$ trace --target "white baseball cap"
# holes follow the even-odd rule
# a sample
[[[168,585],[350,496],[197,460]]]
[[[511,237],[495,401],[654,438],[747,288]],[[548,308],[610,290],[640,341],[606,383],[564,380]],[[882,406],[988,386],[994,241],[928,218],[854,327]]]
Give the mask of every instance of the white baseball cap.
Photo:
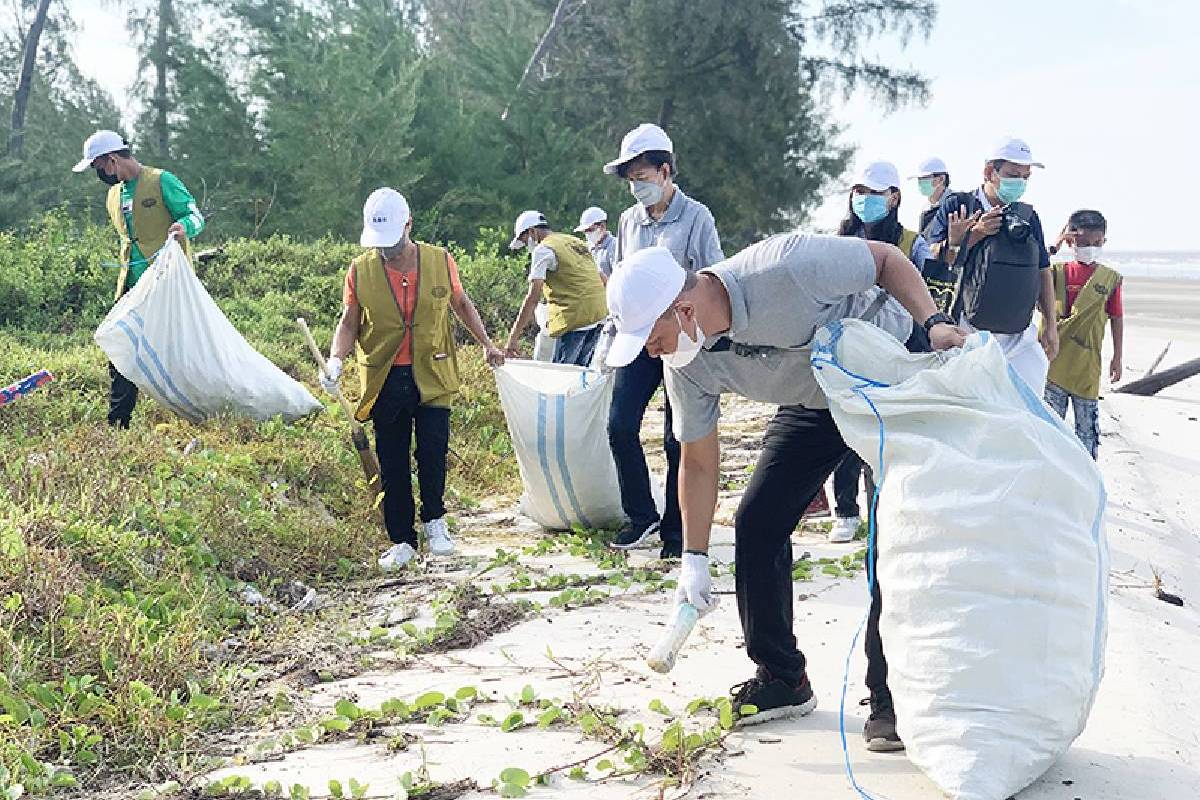
[[[1024,140],[1010,137],[1002,140],[998,143],[987,160],[989,161],[1002,160],[1021,165],[1044,168],[1044,164],[1034,160],[1029,146]]]
[[[575,228],[575,232],[582,232],[598,222],[607,221],[607,214],[603,209],[594,206],[588,208],[583,211],[580,218],[579,225]]]
[[[862,185],[874,191],[884,191],[890,188],[900,188],[900,179],[898,171],[894,164],[884,161],[876,161],[866,165],[853,182],[853,186]]]
[[[673,145],[671,140],[660,126],[650,123],[643,123],[627,133],[622,140],[618,158],[605,164],[603,171],[607,174],[617,174],[620,166],[633,160],[644,153],[651,151],[665,151],[673,154]]]
[[[927,177],[937,174],[948,174],[949,172],[945,161],[938,157],[930,157],[921,163],[918,168],[918,172],[909,179],[913,179]]]
[[[608,366],[618,367],[627,365],[638,356],[658,319],[675,301],[684,284],[686,271],[676,262],[669,249],[659,246],[653,246],[638,251],[621,262],[608,281],[606,291],[608,307],[617,331],[606,359]]]
[[[360,244],[365,247],[393,247],[403,238],[405,227],[411,218],[409,206],[405,198],[396,190],[383,186],[371,193],[364,205],[363,212],[363,229],[360,239]]]
[[[534,210],[526,210],[519,215],[516,220],[514,226],[514,238],[510,243],[509,248],[513,250],[520,250],[525,244],[519,239],[524,233],[532,228],[542,226],[548,225],[546,218],[541,212]]]
[[[110,153],[126,149],[128,145],[120,134],[110,130],[98,130],[86,139],[83,145],[83,157],[73,168],[74,172],[79,173],[89,169],[96,158]]]

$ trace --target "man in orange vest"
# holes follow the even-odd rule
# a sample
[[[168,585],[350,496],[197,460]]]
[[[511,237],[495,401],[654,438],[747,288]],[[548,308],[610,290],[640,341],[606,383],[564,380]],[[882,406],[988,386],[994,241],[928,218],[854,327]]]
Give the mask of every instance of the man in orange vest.
[[[412,560],[418,548],[409,454],[414,432],[422,526],[431,554],[448,556],[454,549],[445,518],[444,493],[450,430],[450,407],[460,384],[450,312],[459,318],[482,347],[491,366],[503,365],[505,355],[490,341],[479,314],[461,284],[454,259],[446,249],[410,240],[412,221],[408,203],[400,193],[387,187],[372,192],[363,209],[364,225],[359,244],[370,249],[352,261],[343,286],[344,309],[335,332],[322,387],[333,396],[337,394],[344,360],[356,348],[361,392],[355,417],[362,422],[373,420],[382,483],[385,527],[393,544],[377,561],[383,570],[401,569]]]
[[[82,159],[72,169],[78,173],[94,168],[99,179],[109,187],[106,205],[110,219],[121,239],[120,268],[115,293],[117,299],[134,286],[170,237],[177,239],[188,253],[188,242],[203,231],[205,222],[192,195],[178,178],[168,171],[142,165],[133,156],[127,142],[118,134],[109,130],[99,130],[84,142]],[[111,386],[108,419],[110,425],[128,429],[138,394],[137,387],[109,364]]]

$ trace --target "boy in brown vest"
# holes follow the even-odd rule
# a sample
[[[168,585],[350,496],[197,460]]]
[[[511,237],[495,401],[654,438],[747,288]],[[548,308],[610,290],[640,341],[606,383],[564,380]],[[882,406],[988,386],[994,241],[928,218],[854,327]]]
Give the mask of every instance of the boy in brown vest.
[[[72,169],[77,173],[94,168],[98,178],[109,187],[106,205],[110,219],[121,239],[120,268],[116,286],[115,299],[119,298],[136,284],[170,237],[178,240],[190,256],[189,240],[199,235],[206,225],[193,197],[180,180],[170,172],[142,165],[132,156],[129,146],[119,134],[103,129],[89,137],[83,145],[83,157]],[[110,425],[128,429],[138,394],[137,387],[109,364],[111,386],[108,419]]]
[[[1113,340],[1113,356],[1109,366],[1109,380],[1114,383],[1121,379],[1123,354],[1123,308],[1121,275],[1099,261],[1106,238],[1106,220],[1099,211],[1081,210],[1071,215],[1055,249],[1063,243],[1070,244],[1074,252],[1073,260],[1053,266],[1060,350],[1050,365],[1044,399],[1064,419],[1068,403],[1072,406],[1076,433],[1093,458],[1097,458],[1100,433],[1098,407],[1105,322],[1109,324]]]
[[[344,309],[334,335],[327,364],[328,377],[321,376],[322,388],[336,397],[344,359],[356,347],[362,395],[355,415],[360,422],[373,421],[382,482],[385,527],[393,544],[377,561],[382,569],[393,570],[404,566],[415,556],[418,544],[410,474],[410,447],[414,435],[423,528],[432,555],[449,555],[454,549],[445,519],[444,495],[451,405],[460,385],[450,311],[464,323],[493,366],[502,365],[505,355],[490,341],[478,312],[461,285],[453,257],[444,248],[411,241],[411,213],[403,195],[385,187],[372,192],[363,209],[364,225],[359,244],[370,249],[350,263],[343,292]]]

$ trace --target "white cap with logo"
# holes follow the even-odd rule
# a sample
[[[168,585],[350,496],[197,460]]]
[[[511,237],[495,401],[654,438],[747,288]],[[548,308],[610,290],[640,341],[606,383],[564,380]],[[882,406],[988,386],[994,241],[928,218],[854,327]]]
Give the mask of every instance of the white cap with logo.
[[[513,250],[520,250],[524,245],[520,238],[523,234],[532,228],[542,226],[548,225],[546,218],[541,212],[534,210],[528,210],[521,213],[517,218],[514,225],[514,237],[509,246]]]
[[[1009,137],[999,141],[987,160],[992,161],[1001,160],[1025,166],[1044,168],[1044,164],[1034,160],[1029,145],[1022,139]]]
[[[128,145],[118,133],[110,130],[99,130],[87,138],[83,146],[83,157],[73,168],[73,172],[80,173],[91,167],[92,163],[97,157],[121,150],[127,149]]]
[[[579,225],[575,228],[575,232],[582,232],[598,222],[607,221],[607,213],[601,208],[593,206],[588,208],[583,211],[580,218]]]
[[[900,184],[899,172],[893,163],[882,161],[877,161],[867,164],[856,178],[853,185],[860,185],[865,186],[873,191],[884,191],[890,188],[899,188]]]
[[[659,246],[652,246],[638,251],[624,260],[615,268],[606,288],[607,304],[617,332],[606,359],[608,365],[614,367],[625,366],[634,360],[644,346],[656,321],[675,301],[685,282],[685,270],[676,262],[669,249]]]
[[[618,168],[622,165],[628,163],[644,153],[651,151],[662,151],[673,153],[673,143],[662,128],[652,123],[643,123],[627,133],[622,140],[618,158],[605,164],[603,171],[607,174],[618,174]]]
[[[944,160],[938,157],[930,157],[921,163],[916,174],[911,176],[910,179],[922,178],[931,176],[937,174],[948,174],[949,171]]]
[[[359,243],[365,247],[393,247],[403,238],[405,227],[411,218],[409,206],[405,198],[396,190],[384,186],[371,193],[364,205],[363,212],[363,228]]]

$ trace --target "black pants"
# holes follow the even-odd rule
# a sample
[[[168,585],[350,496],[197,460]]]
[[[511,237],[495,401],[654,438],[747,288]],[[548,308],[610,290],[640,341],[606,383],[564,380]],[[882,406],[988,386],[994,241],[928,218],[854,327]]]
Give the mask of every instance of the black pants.
[[[805,673],[806,659],[797,646],[793,630],[793,596],[791,536],[802,515],[829,475],[849,452],[828,410],[812,410],[797,406],[781,406],[768,425],[759,459],[735,517],[736,594],[748,656],[758,665],[760,677],[772,677],[797,685]],[[878,629],[879,593],[874,594],[867,633],[868,685],[886,690],[886,670]]]
[[[110,425],[128,429],[138,396],[137,386],[122,375],[110,362],[108,366],[111,382],[107,420]]]
[[[450,408],[422,406],[411,367],[392,366],[372,412],[384,499],[383,506],[385,525],[392,543],[408,543],[416,549],[418,542],[415,526],[415,509],[412,491],[410,452],[414,429],[416,438],[415,450],[421,505],[421,521],[429,522],[445,515],[444,497],[450,425]]]
[[[633,362],[616,370],[608,428],[609,441],[616,468],[624,513],[634,525],[643,526],[659,520],[659,515],[652,495],[648,470],[640,438],[643,416],[654,394],[663,379],[663,365],[660,359],[651,357],[644,348]],[[661,519],[660,535],[664,543],[681,543],[682,527],[678,498],[678,475],[681,447],[672,430],[672,412],[668,398],[665,404],[664,445],[667,462],[664,512]]]
[[[868,505],[872,500],[874,493],[874,484],[872,471],[855,452],[850,451],[834,471],[833,478],[835,501],[835,512],[837,517],[861,517],[858,499],[859,477],[865,472],[866,494]]]

